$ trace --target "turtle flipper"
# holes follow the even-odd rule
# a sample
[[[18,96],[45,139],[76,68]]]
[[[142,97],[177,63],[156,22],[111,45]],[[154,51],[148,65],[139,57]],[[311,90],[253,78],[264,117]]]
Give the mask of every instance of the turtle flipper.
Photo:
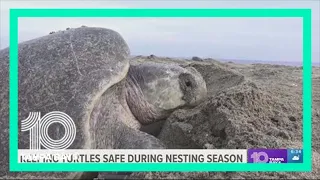
[[[145,132],[139,131],[141,130],[131,128],[124,125],[122,128],[124,128],[124,130],[121,139],[121,143],[119,143],[117,149],[166,149],[166,146],[160,140],[153,136]]]
[[[120,143],[117,143],[117,145],[116,149],[163,149],[167,148],[165,146],[160,140],[153,136],[147,133],[131,128],[127,126],[122,123],[119,123],[118,126],[120,126],[121,131],[118,131],[120,139],[121,139]],[[99,172],[98,178],[94,178],[98,180],[109,179],[129,179],[129,176],[133,173],[131,172]]]

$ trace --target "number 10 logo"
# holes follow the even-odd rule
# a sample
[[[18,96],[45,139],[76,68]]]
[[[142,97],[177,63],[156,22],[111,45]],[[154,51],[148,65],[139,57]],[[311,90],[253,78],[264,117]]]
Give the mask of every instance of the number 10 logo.
[[[21,131],[30,131],[30,149],[41,149],[41,145],[47,149],[54,150],[58,150],[67,149],[73,142],[76,136],[76,127],[74,122],[71,117],[64,113],[59,111],[54,111],[46,114],[41,118],[40,112],[30,112],[28,117],[24,120],[22,120],[21,125]],[[60,139],[55,140],[50,137],[48,133],[49,126],[54,123],[58,123],[64,126],[65,132],[64,136]]]
[[[252,153],[250,157],[252,158],[254,163],[267,163],[269,158],[267,153],[265,152],[255,152],[253,153]],[[263,158],[261,161],[261,157]]]

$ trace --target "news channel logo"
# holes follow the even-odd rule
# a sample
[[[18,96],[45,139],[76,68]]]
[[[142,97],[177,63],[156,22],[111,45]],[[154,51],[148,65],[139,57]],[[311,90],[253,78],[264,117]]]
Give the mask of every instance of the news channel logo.
[[[250,163],[287,163],[287,149],[249,149],[248,152],[248,158],[247,162]]]
[[[46,114],[42,117],[40,112],[30,112],[28,117],[21,121],[21,131],[29,131],[30,134],[29,149],[38,150],[42,147],[49,150],[62,150],[66,149],[71,146],[75,139],[76,135],[76,128],[75,124],[73,120],[70,116],[63,112],[57,111],[53,111]],[[65,131],[64,136],[60,139],[52,139],[49,135],[49,126],[54,123],[58,123],[64,127]]]
[[[250,149],[249,148],[247,158],[248,156],[247,162],[250,163],[303,163],[303,150],[301,149]]]

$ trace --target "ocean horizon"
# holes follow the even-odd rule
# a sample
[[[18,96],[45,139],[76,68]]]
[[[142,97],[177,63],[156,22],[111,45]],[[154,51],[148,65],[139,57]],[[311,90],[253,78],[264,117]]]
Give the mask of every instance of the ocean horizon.
[[[277,65],[294,66],[298,66],[298,67],[302,66],[302,60],[301,62],[293,61],[275,61],[269,60],[271,61],[263,60],[253,60],[235,59],[221,59],[210,57],[203,57],[197,56],[203,59],[211,59],[223,62],[232,62],[240,64],[268,64]],[[169,56],[160,56],[155,55],[156,57],[165,58],[180,59],[184,59],[188,60],[193,58],[191,57],[183,57],[179,56],[175,57]],[[312,62],[312,66],[320,67],[320,63],[319,61],[317,62]],[[148,55],[132,55],[132,57],[143,56],[150,56]]]

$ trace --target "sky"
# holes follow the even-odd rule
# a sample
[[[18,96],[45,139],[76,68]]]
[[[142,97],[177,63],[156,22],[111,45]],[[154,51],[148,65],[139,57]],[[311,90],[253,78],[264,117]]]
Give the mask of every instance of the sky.
[[[19,18],[19,42],[26,41],[38,37],[44,36],[48,34],[52,31],[64,30],[68,27],[73,28],[80,27],[81,25],[110,28],[119,32],[129,45],[132,55],[148,55],[153,54],[157,56],[184,57],[190,57],[195,56],[204,57],[209,57],[217,59],[269,61],[284,61],[302,62],[302,18]],[[243,0],[208,1],[173,1],[169,0],[157,1],[128,1],[103,1],[99,0],[83,1],[71,0],[67,1],[57,0],[54,1],[40,0],[33,1],[25,0],[16,1],[12,0],[1,0],[1,24],[0,22],[1,49],[5,48],[9,46],[9,9],[12,8],[310,8],[312,11],[312,55],[313,63],[318,63],[320,51],[319,43],[320,39],[319,34],[320,8],[319,1],[295,0],[241,1]]]

